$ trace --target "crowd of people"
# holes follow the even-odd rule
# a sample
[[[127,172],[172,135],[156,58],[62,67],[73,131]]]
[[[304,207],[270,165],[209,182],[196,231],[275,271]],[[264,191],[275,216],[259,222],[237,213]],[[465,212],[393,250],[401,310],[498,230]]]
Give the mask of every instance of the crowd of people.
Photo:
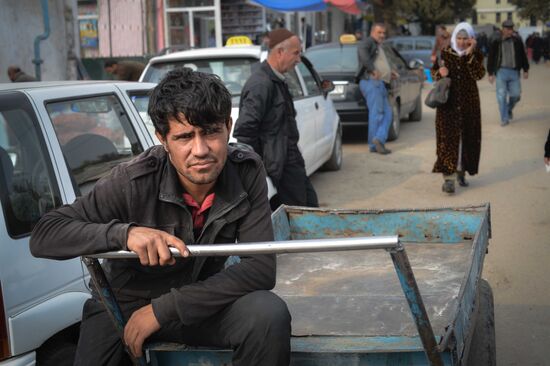
[[[457,24],[451,34],[443,24],[436,28],[436,37],[431,56],[432,65],[431,72],[433,80],[438,81],[443,78],[451,79],[447,101],[436,109],[436,152],[437,158],[432,171],[443,175],[442,191],[451,194],[455,193],[455,181],[462,187],[467,187],[466,173],[473,175],[478,174],[481,148],[481,109],[477,82],[487,74],[489,83],[496,83],[496,94],[502,127],[507,126],[513,118],[513,110],[521,98],[521,72],[524,79],[528,78],[530,65],[522,40],[514,29],[514,23],[510,20],[505,20],[502,24],[502,28],[489,37],[485,33],[476,35],[471,25],[465,22]],[[385,145],[391,121],[392,113],[389,103],[387,89],[392,78],[397,78],[398,74],[390,67],[381,45],[385,38],[385,28],[383,24],[374,24],[369,37],[358,46],[360,89],[364,96],[369,113],[368,124],[368,143],[371,152],[386,154],[391,152]]]
[[[539,32],[534,32],[528,36],[525,41],[525,46],[527,50],[527,56],[529,60],[537,64],[542,60],[546,61],[550,61],[550,32],[546,32],[544,37],[541,36]]]

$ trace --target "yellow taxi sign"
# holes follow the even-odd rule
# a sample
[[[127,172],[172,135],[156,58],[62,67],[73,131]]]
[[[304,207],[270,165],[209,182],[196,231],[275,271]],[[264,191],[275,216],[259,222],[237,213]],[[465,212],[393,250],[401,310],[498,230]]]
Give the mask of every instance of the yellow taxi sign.
[[[246,45],[251,45],[253,44],[251,40],[248,36],[231,36],[226,42],[226,46]]]
[[[355,35],[351,34],[342,34],[339,39],[340,43],[343,44],[352,44],[357,42],[357,39]]]

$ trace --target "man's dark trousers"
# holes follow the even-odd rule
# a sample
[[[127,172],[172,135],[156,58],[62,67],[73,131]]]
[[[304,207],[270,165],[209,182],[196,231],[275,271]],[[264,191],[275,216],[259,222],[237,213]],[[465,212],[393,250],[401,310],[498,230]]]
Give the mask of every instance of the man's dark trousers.
[[[158,332],[152,335],[147,341],[168,341],[182,343],[193,346],[209,346],[233,349],[233,366],[255,365],[278,366],[288,365],[290,361],[290,315],[284,301],[270,291],[255,291],[242,297],[216,315],[197,325],[185,326],[175,321],[172,326],[164,327]],[[130,359],[126,354],[113,324],[101,303],[91,298],[85,304],[75,365],[108,366],[131,365]],[[149,302],[144,300],[120,304],[126,317]]]
[[[290,147],[283,170],[282,177],[277,187],[277,195],[270,201],[272,210],[275,210],[278,206],[282,204],[298,206],[317,207],[319,206],[316,192],[309,178],[306,173],[304,160],[296,145],[295,147]]]

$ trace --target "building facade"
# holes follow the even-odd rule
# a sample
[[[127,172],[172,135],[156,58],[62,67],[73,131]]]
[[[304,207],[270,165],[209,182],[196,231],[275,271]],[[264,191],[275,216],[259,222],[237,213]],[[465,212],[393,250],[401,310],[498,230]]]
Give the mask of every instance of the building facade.
[[[542,27],[542,22],[538,22],[533,19],[529,19],[521,18],[518,13],[517,8],[510,0],[477,0],[477,1],[474,7],[475,12],[471,22],[476,25],[495,25],[499,27],[503,21],[508,19],[514,21],[516,28],[529,27]]]
[[[0,54],[0,64],[2,68],[0,72],[0,82],[10,82],[6,72],[9,65],[17,65],[27,74],[36,76],[36,65],[32,60],[38,60],[39,71],[42,80],[49,80],[47,81],[76,79],[76,61],[79,56],[79,43],[76,25],[77,7],[76,0],[2,0],[0,7],[0,46],[2,50]],[[46,37],[38,43],[39,54],[37,59],[34,47],[35,41],[39,35]],[[46,6],[46,13],[42,11],[42,6]],[[45,32],[47,27],[50,32]]]

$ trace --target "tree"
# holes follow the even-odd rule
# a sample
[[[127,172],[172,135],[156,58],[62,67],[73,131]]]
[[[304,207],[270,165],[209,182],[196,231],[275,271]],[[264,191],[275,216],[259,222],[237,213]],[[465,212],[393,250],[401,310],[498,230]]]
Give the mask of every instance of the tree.
[[[453,12],[447,1],[443,0],[397,0],[399,4],[396,10],[409,21],[416,21],[420,23],[423,33],[428,34],[432,34],[437,24],[453,22]]]
[[[545,22],[550,20],[550,2],[547,0],[512,0],[511,2],[518,7],[519,15],[523,18],[534,18],[541,21]]]
[[[459,20],[464,20],[466,17],[471,16],[472,10],[476,0],[372,0],[374,16],[376,22],[384,22],[390,25],[395,25],[396,18],[400,17],[412,22],[416,21],[420,23],[423,33],[428,34],[434,34],[436,24],[445,24],[454,23]],[[538,0],[541,1],[549,1],[547,0]]]

